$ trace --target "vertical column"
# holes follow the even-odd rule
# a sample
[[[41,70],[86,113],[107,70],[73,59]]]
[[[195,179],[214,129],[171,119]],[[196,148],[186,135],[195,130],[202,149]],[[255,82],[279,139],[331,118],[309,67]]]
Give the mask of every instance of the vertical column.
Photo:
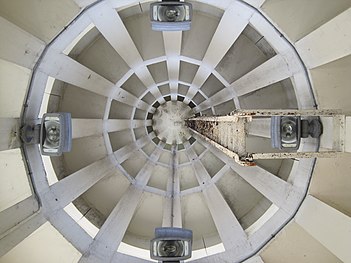
[[[168,178],[167,187],[167,196],[165,200],[163,215],[163,219],[162,226],[165,227],[182,227],[181,209],[180,196],[180,184],[179,175],[177,172],[178,161],[178,157],[176,154],[176,146],[173,146],[172,151],[172,159],[171,163],[172,169],[172,175]]]
[[[163,34],[164,43],[166,56],[167,56],[167,63],[168,75],[171,94],[171,100],[173,101],[177,100],[178,86],[179,76],[180,64],[180,60],[179,58],[181,49],[182,35],[182,31],[168,32],[164,31]]]

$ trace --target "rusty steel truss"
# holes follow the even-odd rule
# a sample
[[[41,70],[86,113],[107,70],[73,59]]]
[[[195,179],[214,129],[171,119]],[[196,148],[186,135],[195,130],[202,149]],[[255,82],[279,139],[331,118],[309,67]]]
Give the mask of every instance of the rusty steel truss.
[[[338,110],[236,110],[225,116],[196,117],[186,120],[187,125],[193,133],[217,148],[243,166],[255,166],[255,160],[264,159],[277,159],[322,158],[335,158],[339,154],[344,152],[345,128],[345,116]],[[292,152],[250,153],[246,152],[247,126],[254,118],[265,118],[273,116],[299,116],[307,118],[310,117],[325,117],[332,118],[333,122],[333,149],[325,151],[311,152],[304,152],[300,151]]]

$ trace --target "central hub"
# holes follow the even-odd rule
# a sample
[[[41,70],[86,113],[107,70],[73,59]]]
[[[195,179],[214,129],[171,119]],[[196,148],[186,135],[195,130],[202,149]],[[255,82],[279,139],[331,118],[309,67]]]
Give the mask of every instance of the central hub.
[[[160,140],[164,141],[168,144],[181,144],[185,141],[189,139],[191,136],[188,129],[185,124],[185,120],[192,116],[192,109],[186,104],[182,102],[176,101],[169,101],[159,106],[156,111],[153,115],[153,129]]]

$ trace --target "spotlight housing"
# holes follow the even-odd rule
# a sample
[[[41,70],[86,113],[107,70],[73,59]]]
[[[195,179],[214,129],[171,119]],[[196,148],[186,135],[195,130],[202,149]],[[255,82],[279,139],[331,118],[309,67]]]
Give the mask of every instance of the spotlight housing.
[[[272,147],[277,148],[282,150],[287,149],[297,150],[299,147],[301,139],[301,118],[298,116],[272,116],[271,121],[271,131]]]
[[[192,231],[187,229],[170,227],[166,227],[162,228],[155,228],[155,239],[152,240],[150,246],[150,257],[155,260],[158,260],[162,262],[170,262],[168,261],[176,262],[190,258],[192,254]]]
[[[72,134],[71,113],[47,113],[43,115],[41,124],[40,135],[40,143],[41,153],[44,155],[54,156],[58,156],[65,152],[70,152],[72,145]]]
[[[302,121],[300,116],[271,116],[271,131],[272,147],[280,149],[280,150],[287,149],[297,150],[300,145],[301,138],[307,138],[310,136],[313,138],[319,138],[323,132],[323,128],[322,124],[318,118],[315,118],[311,120],[303,119]]]
[[[162,2],[155,2],[150,4],[150,15],[152,30],[157,31],[183,31],[190,30],[192,17],[192,4],[178,1],[164,1]]]

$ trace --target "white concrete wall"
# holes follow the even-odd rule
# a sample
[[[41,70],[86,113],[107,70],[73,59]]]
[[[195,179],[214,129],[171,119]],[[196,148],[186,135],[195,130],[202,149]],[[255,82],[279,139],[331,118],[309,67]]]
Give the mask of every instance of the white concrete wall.
[[[50,223],[46,223],[38,229],[29,236],[22,242],[4,256],[0,258],[0,263],[17,263],[21,262],[34,263],[48,263],[46,262],[55,263],[69,262],[73,263],[78,261],[81,256],[81,254],[53,227]]]
[[[22,159],[21,152],[18,148],[13,150],[3,151],[0,152],[0,212],[14,205],[28,197],[32,195],[29,181],[26,173]]]
[[[0,118],[19,118],[22,110],[23,102],[24,97],[29,84],[30,74],[31,73],[29,69],[23,67],[7,61],[0,59]]]
[[[50,0],[43,1],[37,0],[16,0],[12,1],[1,1],[0,15],[9,21],[21,28],[25,31],[47,43],[53,39],[62,29],[65,26],[79,13],[79,7],[71,0],[60,0],[62,1]]]

